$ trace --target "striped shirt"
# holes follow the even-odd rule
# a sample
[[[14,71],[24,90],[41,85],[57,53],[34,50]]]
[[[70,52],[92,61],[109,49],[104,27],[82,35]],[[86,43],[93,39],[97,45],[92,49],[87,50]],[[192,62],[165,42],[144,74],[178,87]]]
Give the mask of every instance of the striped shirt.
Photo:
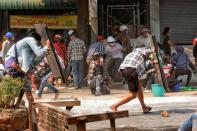
[[[83,60],[84,58],[85,52],[86,54],[86,49],[85,45],[83,41],[77,38],[74,39],[69,42],[68,51],[68,60]]]

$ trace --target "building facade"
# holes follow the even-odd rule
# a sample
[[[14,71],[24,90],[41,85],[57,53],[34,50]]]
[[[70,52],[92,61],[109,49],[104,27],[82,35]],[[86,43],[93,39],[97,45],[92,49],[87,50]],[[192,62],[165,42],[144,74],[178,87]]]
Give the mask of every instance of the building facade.
[[[171,39],[174,41],[181,44],[191,44],[192,38],[196,37],[197,35],[197,23],[196,25],[197,19],[197,10],[196,5],[197,7],[197,1],[195,0],[186,0],[188,1],[182,0],[150,0],[150,24],[152,32],[156,35],[158,41],[161,41],[161,34],[164,28],[164,27],[168,26],[172,28]]]

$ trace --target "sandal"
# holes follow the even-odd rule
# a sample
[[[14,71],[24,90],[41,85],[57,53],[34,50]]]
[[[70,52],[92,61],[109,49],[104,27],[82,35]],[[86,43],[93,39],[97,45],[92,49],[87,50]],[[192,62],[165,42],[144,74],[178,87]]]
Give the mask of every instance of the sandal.
[[[150,106],[146,107],[145,111],[144,109],[143,112],[144,114],[149,113],[152,109],[152,107],[148,107]]]

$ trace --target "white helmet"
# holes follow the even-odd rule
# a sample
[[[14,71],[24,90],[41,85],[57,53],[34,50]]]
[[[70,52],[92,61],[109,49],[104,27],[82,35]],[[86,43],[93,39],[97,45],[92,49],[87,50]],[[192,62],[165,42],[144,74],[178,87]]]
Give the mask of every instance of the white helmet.
[[[119,30],[121,31],[128,30],[128,27],[125,25],[121,25]]]
[[[115,37],[110,36],[107,38],[107,42],[109,43],[117,41],[113,38]]]
[[[71,29],[71,30],[68,31],[68,35],[73,35],[71,34],[75,31]]]

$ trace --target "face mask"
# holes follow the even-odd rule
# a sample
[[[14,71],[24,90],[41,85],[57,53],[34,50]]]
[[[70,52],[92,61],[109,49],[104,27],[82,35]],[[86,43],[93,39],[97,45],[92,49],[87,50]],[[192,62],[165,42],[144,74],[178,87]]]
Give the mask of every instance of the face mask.
[[[117,43],[114,42],[109,44],[111,45],[109,46],[113,46]]]

